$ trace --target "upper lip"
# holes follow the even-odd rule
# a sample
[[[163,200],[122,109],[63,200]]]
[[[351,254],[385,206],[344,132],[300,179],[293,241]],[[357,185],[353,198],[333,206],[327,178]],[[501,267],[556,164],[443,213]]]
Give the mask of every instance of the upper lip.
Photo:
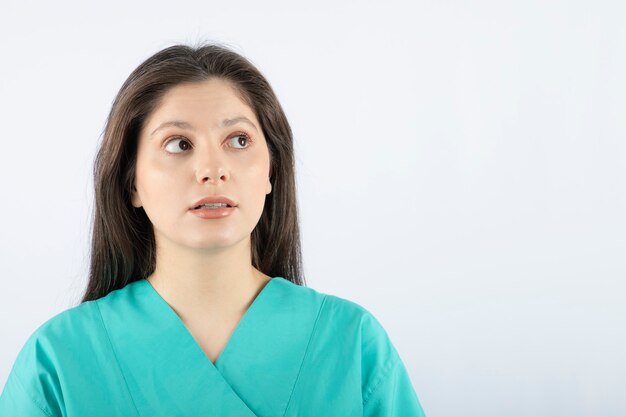
[[[224,203],[232,207],[236,207],[237,205],[234,201],[224,196],[209,196],[204,198],[203,198],[195,203],[194,203],[190,209],[195,209],[200,206],[204,204],[213,203]]]

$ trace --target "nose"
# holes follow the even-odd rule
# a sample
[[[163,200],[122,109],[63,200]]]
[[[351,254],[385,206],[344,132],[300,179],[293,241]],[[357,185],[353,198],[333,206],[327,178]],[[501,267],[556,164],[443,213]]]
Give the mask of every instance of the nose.
[[[197,181],[201,184],[208,182],[214,184],[216,184],[219,180],[226,181],[228,178],[227,170],[222,161],[217,155],[213,154],[199,159],[196,174]]]
[[[216,184],[219,180],[226,181],[227,175],[222,168],[214,169],[206,168],[206,169],[199,171],[197,175],[197,179],[200,184],[203,184],[207,182],[214,184]]]

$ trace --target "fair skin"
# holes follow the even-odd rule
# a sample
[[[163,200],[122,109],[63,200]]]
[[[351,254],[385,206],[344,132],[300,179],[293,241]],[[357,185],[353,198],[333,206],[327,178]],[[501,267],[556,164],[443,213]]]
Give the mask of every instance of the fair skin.
[[[135,180],[132,202],[134,207],[143,207],[153,226],[157,250],[155,272],[146,279],[178,315],[212,362],[217,359],[243,315],[270,278],[251,265],[250,236],[262,213],[266,195],[271,192],[269,150],[259,122],[253,110],[242,101],[229,81],[213,78],[206,81],[177,85],[168,91],[158,106],[149,116],[139,134]],[[190,212],[189,208],[202,198],[217,195],[226,196],[238,204],[230,216],[217,219],[202,219]],[[231,119],[244,116],[250,123],[239,121],[228,126],[221,125],[223,119]],[[168,126],[157,129],[163,123],[175,120],[187,122],[190,126]]]

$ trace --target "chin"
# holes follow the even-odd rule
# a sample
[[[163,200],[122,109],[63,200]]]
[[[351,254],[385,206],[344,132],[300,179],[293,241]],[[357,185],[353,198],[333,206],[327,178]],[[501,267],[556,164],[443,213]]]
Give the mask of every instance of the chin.
[[[229,233],[216,233],[211,235],[205,234],[198,237],[192,241],[187,241],[187,246],[197,249],[208,249],[206,250],[225,248],[237,245],[237,244],[250,235],[245,236],[235,235]]]

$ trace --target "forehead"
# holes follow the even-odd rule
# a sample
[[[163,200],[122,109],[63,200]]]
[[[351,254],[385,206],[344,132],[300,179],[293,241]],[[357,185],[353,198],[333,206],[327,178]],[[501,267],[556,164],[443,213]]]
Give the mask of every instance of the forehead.
[[[202,120],[206,123],[214,125],[223,119],[239,114],[246,116],[258,124],[254,112],[243,100],[233,84],[226,80],[213,78],[205,81],[181,84],[173,87],[165,93],[154,110],[148,118],[147,126],[159,123],[166,118],[174,118]]]

